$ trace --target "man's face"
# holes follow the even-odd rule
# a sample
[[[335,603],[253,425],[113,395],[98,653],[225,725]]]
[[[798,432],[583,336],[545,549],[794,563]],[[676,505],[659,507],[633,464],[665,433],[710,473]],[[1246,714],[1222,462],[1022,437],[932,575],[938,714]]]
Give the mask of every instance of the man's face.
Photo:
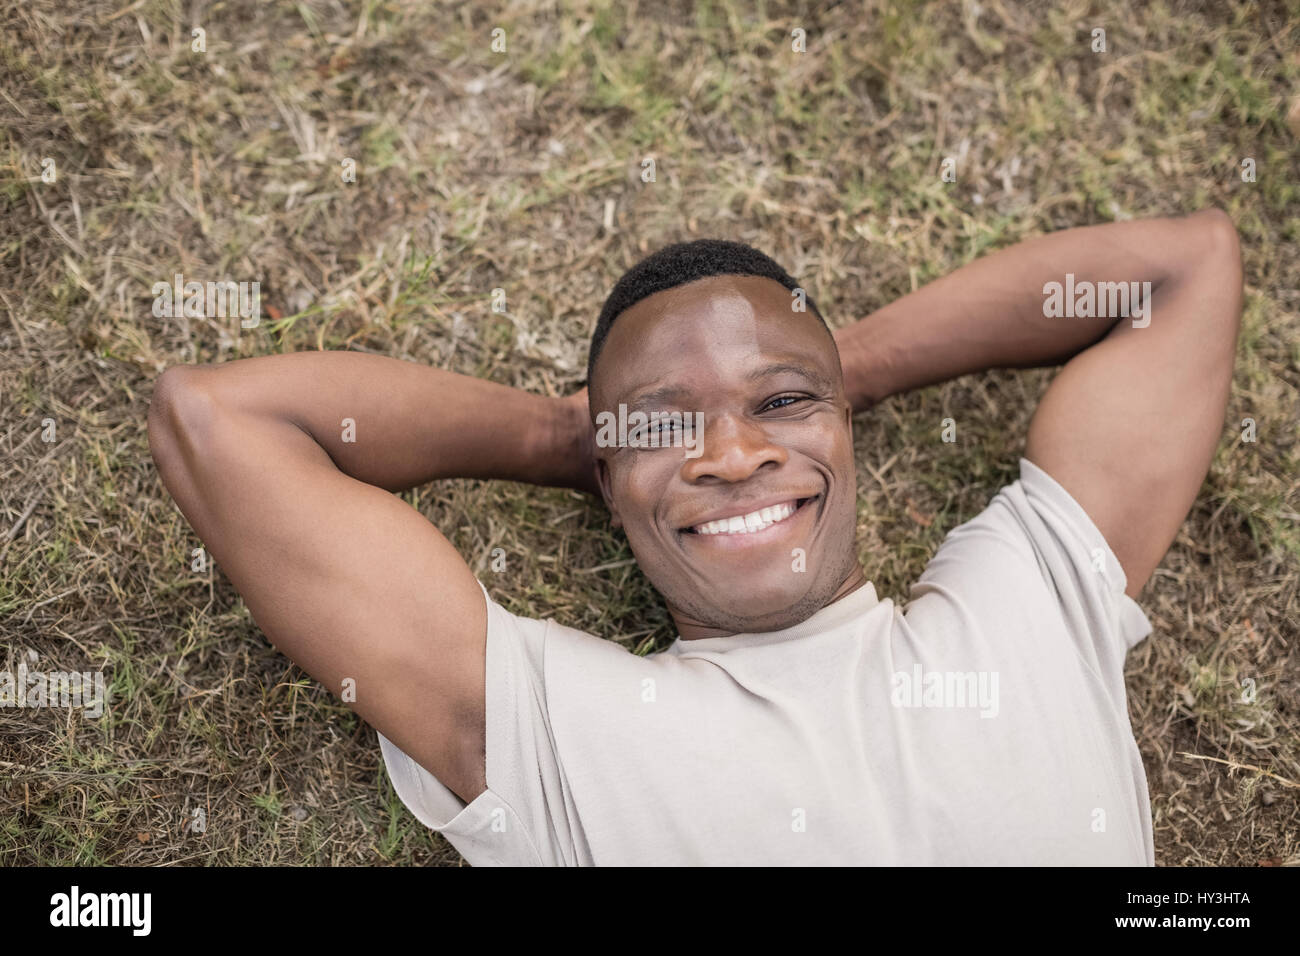
[[[601,488],[616,525],[622,525],[638,563],[665,599],[683,637],[775,630],[796,624],[863,581],[855,553],[856,489],[849,403],[845,397],[838,355],[827,329],[812,312],[793,312],[790,292],[774,279],[717,275],[644,298],[617,318],[598,358],[590,393],[593,418],[603,411],[680,412],[688,423],[703,413],[703,433],[692,436],[698,447],[598,447]]]

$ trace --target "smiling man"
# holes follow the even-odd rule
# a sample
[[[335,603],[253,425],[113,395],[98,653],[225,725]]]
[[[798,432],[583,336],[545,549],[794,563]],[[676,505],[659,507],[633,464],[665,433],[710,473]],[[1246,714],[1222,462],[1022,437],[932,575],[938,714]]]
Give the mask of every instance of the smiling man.
[[[683,639],[771,631],[794,625],[866,583],[855,549],[856,491],[849,402],[832,333],[814,311],[792,311],[794,282],[770,260],[751,249],[709,241],[672,247],[640,264],[617,286],[597,324],[588,371],[593,408],[627,407],[630,412],[683,411],[708,422],[697,455],[631,445],[602,450],[597,464],[600,487],[615,524],[622,527],[644,573],[665,598]],[[702,273],[706,276],[661,290],[660,285]],[[715,267],[757,273],[706,275]]]
[[[1135,600],[1193,504],[1221,433],[1242,303],[1237,235],[1224,214],[1205,214],[1083,228],[1038,238],[972,263],[833,334],[787,273],[751,247],[712,240],[672,246],[639,263],[616,284],[596,325],[585,392],[559,401],[400,361],[353,353],[305,353],[167,370],[150,408],[150,446],[167,487],[274,644],[329,688],[356,687],[354,709],[375,727],[396,791],[413,813],[476,864],[1151,864],[1154,850],[1145,775],[1127,716],[1124,655],[1152,629]],[[1029,425],[1020,477],[944,541],[901,608],[878,597],[858,562],[852,417],[889,395],[983,369],[1065,363]],[[510,614],[491,599],[444,536],[391,492],[443,477],[499,478],[599,491],[642,569],[665,599],[680,636],[664,653],[639,658],[604,637]],[[1070,276],[1079,283],[1150,282],[1148,298],[1117,316],[1044,309],[1046,289]],[[695,447],[680,441],[597,441],[592,419],[625,406],[670,433],[678,422],[704,422]]]

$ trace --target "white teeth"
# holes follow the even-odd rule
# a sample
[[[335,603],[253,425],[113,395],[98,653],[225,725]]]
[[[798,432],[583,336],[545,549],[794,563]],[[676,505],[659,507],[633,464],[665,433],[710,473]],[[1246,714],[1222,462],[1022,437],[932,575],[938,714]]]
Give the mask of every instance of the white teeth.
[[[696,533],[705,535],[716,534],[744,534],[760,531],[791,516],[796,510],[796,504],[791,502],[763,508],[748,514],[715,520],[698,525],[693,528]]]

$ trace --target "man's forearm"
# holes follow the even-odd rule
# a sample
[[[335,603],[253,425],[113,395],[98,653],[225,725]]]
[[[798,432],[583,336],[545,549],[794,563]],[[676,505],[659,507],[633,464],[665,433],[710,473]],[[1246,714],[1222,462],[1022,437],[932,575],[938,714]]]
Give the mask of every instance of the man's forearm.
[[[432,480],[453,477],[514,480],[546,485],[573,486],[581,481],[578,464],[579,449],[573,446],[573,410],[565,403],[487,381],[385,357],[342,351],[298,353],[241,360],[215,367],[186,367],[167,373],[183,376],[188,386],[202,388],[217,405],[253,420],[275,419],[291,422],[316,441],[344,474],[392,491],[404,490]]]
[[[855,410],[862,410],[890,395],[990,368],[1018,368],[1060,364],[1099,340],[1117,322],[1117,316],[1061,317],[1044,315],[1045,283],[1066,283],[1066,273],[1073,274],[1073,283],[1149,282],[1158,304],[1160,287],[1185,271],[1186,264],[1195,260],[1204,231],[1196,227],[1221,214],[1211,211],[1186,217],[1143,220],[1072,229],[1029,240],[980,259],[900,299],[835,334],[844,367],[846,389]],[[1169,320],[1156,312],[1153,321]]]

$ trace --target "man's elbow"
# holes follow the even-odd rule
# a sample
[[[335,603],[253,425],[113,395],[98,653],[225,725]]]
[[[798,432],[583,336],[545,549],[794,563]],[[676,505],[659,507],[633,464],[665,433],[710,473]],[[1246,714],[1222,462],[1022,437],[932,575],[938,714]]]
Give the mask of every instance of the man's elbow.
[[[1192,218],[1198,222],[1198,258],[1201,264],[1207,264],[1228,281],[1240,300],[1243,276],[1240,238],[1232,218],[1222,209],[1211,207],[1196,213]]]
[[[196,366],[175,366],[165,370],[157,381],[149,408],[147,423],[151,454],[164,480],[193,456],[204,435],[210,430],[215,410],[214,400],[204,381],[206,370]]]
[[[1240,329],[1244,298],[1242,257],[1240,238],[1232,218],[1220,208],[1207,208],[1188,217],[1189,223],[1195,226],[1193,234],[1193,246],[1183,267],[1198,280],[1212,285],[1208,292],[1219,302],[1212,310],[1213,319],[1224,329],[1225,342],[1230,342],[1233,352]]]

